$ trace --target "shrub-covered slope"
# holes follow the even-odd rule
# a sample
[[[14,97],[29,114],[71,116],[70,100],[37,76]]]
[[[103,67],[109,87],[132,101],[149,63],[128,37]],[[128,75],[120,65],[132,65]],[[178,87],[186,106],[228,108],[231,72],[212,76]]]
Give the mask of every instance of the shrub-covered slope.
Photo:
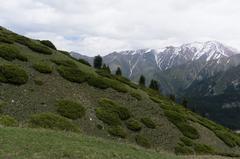
[[[92,68],[86,63],[72,59],[66,52],[56,50],[52,44],[31,39],[18,35],[3,28],[0,28],[0,107],[1,113],[0,117],[8,115],[15,122],[14,126],[21,125],[22,127],[45,128],[57,130],[73,131],[75,132],[139,145],[143,147],[172,152],[179,154],[202,154],[235,155],[240,154],[240,137],[227,129],[195,114],[154,91],[146,88],[142,88],[122,77],[112,75],[103,70],[96,70]],[[1,118],[0,125],[10,126],[1,121],[9,119]]]

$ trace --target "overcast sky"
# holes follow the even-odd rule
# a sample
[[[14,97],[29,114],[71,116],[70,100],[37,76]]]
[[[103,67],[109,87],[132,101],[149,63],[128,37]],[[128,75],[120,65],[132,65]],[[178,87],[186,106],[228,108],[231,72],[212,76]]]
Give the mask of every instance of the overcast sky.
[[[91,56],[98,54],[106,54],[110,52],[129,49],[148,48],[159,48],[170,45],[178,45],[189,42],[198,41],[217,40],[240,50],[240,0],[0,0],[0,25],[19,33],[33,38],[42,39],[50,39],[60,49],[77,52]]]

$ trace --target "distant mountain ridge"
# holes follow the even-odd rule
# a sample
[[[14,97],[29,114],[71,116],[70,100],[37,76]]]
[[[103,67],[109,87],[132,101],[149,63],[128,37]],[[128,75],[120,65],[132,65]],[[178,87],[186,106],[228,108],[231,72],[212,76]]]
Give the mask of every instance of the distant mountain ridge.
[[[155,77],[156,73],[165,71],[172,68],[182,65],[197,61],[203,65],[207,65],[210,67],[216,67],[216,64],[219,68],[224,69],[222,65],[238,66],[240,60],[231,59],[231,57],[240,53],[240,52],[219,42],[215,41],[208,41],[206,42],[195,42],[182,45],[178,47],[169,46],[161,49],[146,49],[130,50],[118,52],[113,52],[103,57],[104,63],[110,66],[111,70],[115,71],[117,67],[121,67],[124,75],[125,76],[137,82],[138,77],[142,74],[146,75],[148,77]],[[76,58],[82,58],[88,60],[91,64],[94,57],[88,57],[71,51],[71,55]]]
[[[204,110],[200,109],[201,113],[208,113],[208,109],[214,105],[214,111],[210,114],[209,118],[219,121],[218,119],[223,118],[218,116],[218,112],[224,116],[226,109],[222,109],[224,105],[235,104],[239,105],[240,101],[236,100],[232,103],[233,99],[237,98],[238,100],[239,95],[237,91],[240,87],[240,70],[238,69],[240,64],[240,56],[239,51],[216,41],[209,41],[205,42],[195,42],[186,44],[176,47],[171,46],[160,49],[145,49],[131,50],[116,52],[114,52],[102,57],[105,64],[109,65],[113,73],[118,67],[120,67],[124,76],[136,82],[137,82],[142,73],[146,78],[148,84],[151,79],[155,79],[159,81],[161,85],[161,92],[165,94],[174,94],[179,97],[187,97],[191,99],[194,97],[195,101],[191,101],[191,105],[199,109],[203,103],[197,101],[199,100],[204,101],[204,98],[211,99],[209,103],[205,102]],[[235,119],[240,119],[239,115],[240,111],[235,107],[228,116],[228,123],[222,123],[225,122],[221,119],[220,123],[235,129],[236,128],[240,129],[240,123],[235,122]],[[225,95],[227,90],[232,90],[232,89],[236,90],[230,95],[234,98],[228,98],[228,100],[217,102],[221,96]],[[91,64],[94,57],[89,57],[72,52],[71,55],[76,58],[82,58],[88,60]],[[231,116],[232,112],[234,112],[234,116]]]

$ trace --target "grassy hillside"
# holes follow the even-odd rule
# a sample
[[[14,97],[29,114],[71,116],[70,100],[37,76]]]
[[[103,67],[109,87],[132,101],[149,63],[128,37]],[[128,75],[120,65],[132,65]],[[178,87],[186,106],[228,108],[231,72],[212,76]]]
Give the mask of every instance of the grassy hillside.
[[[85,159],[113,159],[111,158],[118,159],[128,158],[143,159],[176,159],[181,158],[171,155],[162,153],[158,153],[150,150],[146,150],[142,148],[135,146],[127,144],[120,144],[110,141],[78,134],[66,132],[52,131],[40,129],[11,128],[1,128],[0,131],[1,138],[0,143],[1,145],[0,158],[14,158],[23,159],[27,158],[46,159],[57,159],[55,158],[74,159],[78,158]]]
[[[188,155],[196,154],[201,155],[218,155],[237,156],[240,152],[240,137],[227,129],[195,114],[165,97],[154,91],[146,88],[142,88],[126,79],[122,77],[112,75],[104,70],[95,70],[83,61],[78,61],[72,58],[65,52],[56,50],[55,46],[50,41],[45,41],[33,40],[13,33],[3,28],[0,28],[0,107],[1,113],[0,120],[0,124],[4,126],[15,126],[37,128],[42,128],[75,132],[75,133],[109,139],[122,143],[136,144],[145,148],[172,153]],[[14,129],[2,128],[2,133],[12,130],[12,133],[31,133],[39,130],[23,129]],[[9,145],[9,150],[14,149],[15,144]],[[67,148],[70,152],[72,147],[68,146]],[[47,157],[52,154],[43,154]],[[46,133],[40,129],[40,133]],[[3,142],[5,137],[1,136]],[[45,151],[41,150],[40,152],[45,153]],[[9,152],[5,151],[3,155]],[[52,152],[58,154],[58,151]],[[131,156],[128,158],[135,158]]]

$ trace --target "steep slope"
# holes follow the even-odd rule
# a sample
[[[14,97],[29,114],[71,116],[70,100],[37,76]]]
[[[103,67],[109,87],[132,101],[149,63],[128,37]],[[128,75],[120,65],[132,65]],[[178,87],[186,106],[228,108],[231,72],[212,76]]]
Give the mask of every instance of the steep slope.
[[[231,97],[224,101],[218,100],[219,96],[223,96],[227,97],[225,91],[228,87],[237,83],[239,78],[238,69],[233,69],[240,64],[240,55],[238,51],[215,41],[207,41],[209,42],[202,43],[196,42],[183,45],[179,47],[168,47],[156,50],[152,49],[145,49],[133,51],[125,51],[112,53],[103,57],[105,63],[109,64],[110,68],[114,71],[117,67],[121,68],[124,75],[134,81],[137,82],[141,74],[144,74],[147,79],[147,84],[151,79],[155,79],[159,81],[161,85],[161,92],[165,94],[174,94],[180,98],[187,97],[191,102],[190,108],[193,108],[202,114],[209,114],[209,118],[214,120],[230,128],[238,130],[240,127],[238,123],[239,112],[238,107],[240,101],[234,100]],[[228,105],[235,105],[229,113],[224,113],[224,109],[220,108],[227,104]],[[82,56],[75,53],[71,56],[83,58],[92,62],[92,58],[80,57]],[[238,95],[237,91],[235,91],[230,95],[237,99]],[[211,99],[209,103],[207,99]],[[202,101],[205,101],[203,106]]]
[[[45,128],[58,130],[71,131],[87,135],[111,139],[119,142],[137,144],[143,147],[163,151],[174,152],[178,154],[201,154],[234,155],[240,153],[240,138],[230,130],[216,124],[191,112],[182,106],[175,103],[153,90],[142,88],[126,79],[122,77],[112,75],[102,69],[96,70],[72,58],[66,53],[55,49],[50,42],[34,40],[13,33],[3,28],[0,28],[0,34],[1,38],[0,47],[0,104],[2,113],[0,117],[0,124],[8,126],[19,126],[37,128]]]

